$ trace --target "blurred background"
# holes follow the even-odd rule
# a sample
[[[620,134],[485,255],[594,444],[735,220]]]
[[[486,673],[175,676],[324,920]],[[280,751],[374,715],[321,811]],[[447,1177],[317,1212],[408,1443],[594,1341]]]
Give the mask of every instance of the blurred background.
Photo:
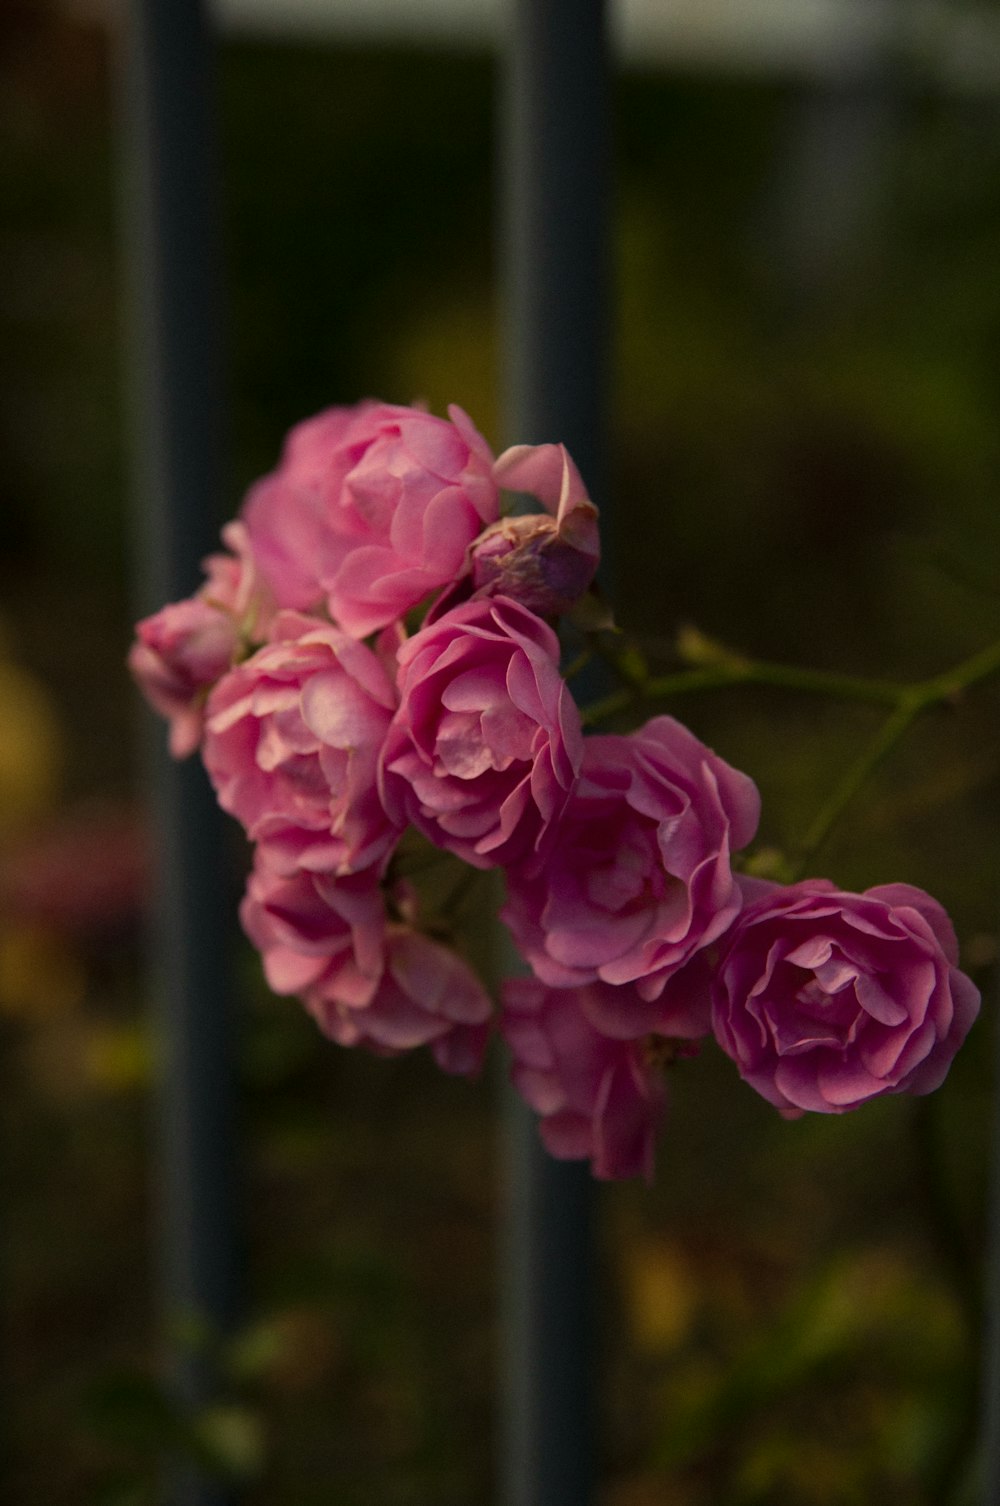
[[[1000,5],[836,0],[638,0],[613,11],[621,63],[616,85],[616,329],[612,493],[619,619],[665,668],[688,624],[753,656],[902,679],[939,672],[1000,636]],[[138,751],[141,709],[124,669],[131,618],[115,11],[96,4],[6,0],[0,12],[0,1026],[1,1371],[10,1403],[0,1442],[0,1474],[10,1501],[138,1506],[153,1500],[157,1454],[176,1426],[156,1380],[146,990],[138,945],[148,865]],[[941,1092],[928,1101],[884,1100],[848,1117],[783,1123],[712,1049],[677,1070],[655,1185],[601,1190],[605,1356],[601,1506],[839,1506],[970,1501],[992,1094],[993,978],[1000,897],[1000,689],[993,683],[919,725],[838,828],[817,867],[847,888],[900,880],[925,886],[947,906],[988,1005]],[[246,1150],[248,1320],[221,1357],[232,1401],[204,1418],[195,1441],[207,1462],[243,1481],[249,1503],[453,1506],[489,1499],[494,1467],[496,1111],[491,1087],[447,1080],[421,1059],[379,1063],[325,1043],[293,1001],[270,998],[249,953],[241,966],[241,1109]],[[494,133],[498,4],[226,0],[218,16],[232,465],[220,525],[300,417],[362,396],[461,404],[499,449],[496,306]],[[874,721],[872,711],[757,690],[687,698],[670,709],[762,786],[765,842],[780,846],[799,834]]]

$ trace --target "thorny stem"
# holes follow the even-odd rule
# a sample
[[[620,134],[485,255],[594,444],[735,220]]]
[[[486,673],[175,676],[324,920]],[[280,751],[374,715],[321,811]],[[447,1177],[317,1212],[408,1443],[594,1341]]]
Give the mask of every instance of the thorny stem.
[[[744,685],[765,685],[838,699],[889,706],[889,716],[820,809],[798,847],[791,876],[800,877],[805,865],[823,844],[841,814],[921,713],[934,706],[955,701],[968,687],[1000,671],[1000,641],[981,650],[943,674],[910,684],[842,675],[728,656],[720,663],[637,681],[583,709],[583,724],[590,727],[625,710],[679,694]]]

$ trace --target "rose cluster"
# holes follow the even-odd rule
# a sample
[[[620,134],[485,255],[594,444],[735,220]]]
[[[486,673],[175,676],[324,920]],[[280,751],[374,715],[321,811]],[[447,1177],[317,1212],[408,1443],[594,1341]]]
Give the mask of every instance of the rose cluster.
[[[755,837],[760,805],[755,785],[670,716],[655,716],[632,733],[582,736],[581,717],[561,670],[556,624],[589,590],[600,558],[596,509],[563,445],[516,446],[497,458],[460,408],[444,420],[419,409],[372,402],[326,411],[292,429],[277,469],[253,486],[195,595],[140,622],[129,665],[151,704],[167,718],[176,757],[199,750],[221,805],[243,825],[255,854],[240,917],[275,992],[298,996],[330,1038],[388,1055],[426,1044],[445,1071],[475,1073],[495,1025],[512,1052],[514,1085],[539,1116],[542,1137],[553,1155],[589,1159],[597,1177],[651,1176],[656,1133],[665,1108],[664,1067],[712,1033],[747,1081],[785,1114],[844,1111],[880,1094],[929,1091],[941,1081],[978,1008],[978,991],[958,968],[955,938],[944,910],[920,890],[899,884],[846,894],[822,879],[784,886],[741,877],[732,861]],[[406,878],[403,854],[415,837],[477,869],[502,868],[508,894],[501,914],[532,974],[505,982],[497,1019],[488,992]],[[521,498],[517,512],[502,506],[504,492]]]

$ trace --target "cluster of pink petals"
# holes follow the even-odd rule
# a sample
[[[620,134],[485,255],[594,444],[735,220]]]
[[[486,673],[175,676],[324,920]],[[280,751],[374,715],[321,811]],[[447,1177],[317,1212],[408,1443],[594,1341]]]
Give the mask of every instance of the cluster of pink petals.
[[[240,516],[222,535],[230,553],[211,556],[197,594],[139,623],[129,663],[148,700],[170,720],[174,755],[200,751],[221,805],[241,822],[257,851],[241,915],[274,990],[299,995],[331,1038],[385,1053],[426,1043],[449,1071],[475,1071],[482,1058],[491,1014],[485,990],[455,952],[384,909],[388,869],[398,839],[408,824],[481,868],[541,854],[573,788],[583,749],[579,716],[559,671],[559,641],[540,613],[560,610],[588,587],[598,560],[596,511],[562,446],[523,447],[496,461],[485,441],[458,407],[444,420],[419,409],[370,401],[322,412],[291,430],[276,470],[251,487]],[[478,548],[498,522],[502,486],[532,491],[543,512],[521,531],[508,568]],[[407,619],[430,601],[426,628],[408,638]]]
[[[385,908],[378,884],[369,873],[338,879],[301,869],[287,876],[277,873],[257,856],[239,914],[245,933],[262,956],[265,975],[271,988],[278,994],[300,994],[310,989],[323,988],[346,1009],[364,1009],[375,994],[383,967]]]
[[[400,703],[381,754],[381,790],[386,809],[401,826],[409,822],[438,846],[483,869],[528,857],[538,859],[565,808],[583,755],[579,713],[559,670],[559,642],[547,624],[519,603],[500,597],[459,605],[413,636],[398,653]]]
[[[544,617],[567,612],[592,584],[600,558],[597,511],[573,462],[563,445],[515,446],[498,457],[493,474],[503,488],[533,495],[547,511],[504,517],[487,529],[472,546],[472,583],[476,595],[506,595]]]
[[[244,641],[264,631],[273,612],[271,599],[254,566],[245,525],[232,521],[223,532],[223,540],[233,553],[212,555],[203,563],[208,579],[193,597],[167,606],[136,624],[136,639],[129,653],[129,667],[152,706],[170,722],[170,750],[174,757],[183,758],[195,751],[202,740],[204,703],[209,688],[232,666]]]
[[[560,670],[560,644],[551,622],[589,590],[600,556],[596,509],[563,445],[517,446],[496,458],[460,408],[442,417],[373,401],[318,414],[290,431],[278,468],[254,485],[196,594],[139,622],[129,664],[148,699],[170,722],[170,748],[180,758],[199,748],[221,805],[240,821],[257,850],[240,917],[275,993],[297,995],[329,1038],[386,1056],[426,1045],[445,1071],[472,1074],[481,1067],[493,1021],[489,995],[454,947],[420,929],[419,905],[399,887],[394,853],[408,828],[476,869],[503,868],[508,882],[503,916],[534,976],[505,984],[499,1027],[512,1052],[514,1085],[539,1115],[542,1138],[554,1156],[588,1159],[597,1177],[651,1176],[656,1136],[666,1103],[663,1067],[712,1032],[746,1080],[784,1113],[843,1111],[884,1093],[927,1092],[939,1084],[978,1010],[979,994],[959,968],[947,915],[923,892],[900,884],[848,895],[820,879],[784,888],[734,877],[732,858],[754,839],[760,811],[756,786],[674,719],[659,715],[631,734],[583,738],[580,715]],[[501,491],[534,499],[536,511],[501,517]]]
[[[784,888],[775,886],[749,903],[727,939],[713,982],[713,1028],[719,1044],[735,1060],[743,1079],[783,1112],[842,1113],[878,1096],[904,1092],[924,1095],[939,1086],[979,1010],[979,991],[958,967],[957,943],[946,911],[924,891],[905,884],[878,886],[859,894],[842,891],[826,880],[810,880]]]
[[[453,950],[435,942],[405,924],[388,922],[381,888],[371,873],[339,878],[301,870],[289,876],[279,875],[258,857],[240,910],[243,927],[262,957],[266,978],[275,993],[299,995],[326,1035],[343,1045],[362,1045],[383,1056],[429,1044],[439,1065],[448,1072],[470,1074],[479,1070],[487,1046],[492,1008],[489,996],[471,969]]]
[[[302,999],[328,1037],[345,1046],[363,1045],[379,1055],[394,1055],[428,1044],[438,1065],[447,1072],[469,1076],[479,1071],[488,1044],[493,1003],[473,970],[454,950],[413,929],[391,924],[386,930],[382,971],[377,988],[362,1010],[349,1010],[329,989],[321,985],[306,990]]]
[[[642,1175],[652,1180],[656,1137],[666,1106],[665,1082],[650,1041],[612,1036],[593,1023],[594,1012],[603,1022],[629,992],[598,983],[579,989],[553,989],[534,978],[515,978],[505,981],[501,1029],[513,1056],[512,1080],[521,1097],[540,1115],[540,1133],[549,1153],[561,1159],[588,1159],[597,1178],[610,1179]]]
[[[252,488],[243,511],[257,563],[280,605],[306,610],[325,604],[332,618],[348,633],[361,638],[401,617],[431,593],[442,589],[465,571],[468,546],[499,514],[499,495],[490,448],[459,407],[451,407],[447,421],[413,408],[370,402],[351,409],[334,408],[299,425],[290,433],[279,468]]]
[[[632,983],[644,999],[656,999],[691,958],[722,935],[740,910],[743,897],[731,871],[730,856],[753,839],[759,815],[759,796],[753,782],[713,753],[676,720],[659,716],[631,735],[588,738],[580,776],[544,867],[514,869],[508,876],[509,899],[503,916],[537,976],[552,986],[565,987],[597,980],[617,985]]]
[[[501,1028],[514,1056],[513,1080],[521,1095],[539,1113],[542,1138],[552,1155],[586,1159],[597,1177],[652,1176],[655,1137],[665,1106],[662,1066],[710,1031],[710,948],[721,939],[742,908],[743,893],[731,869],[731,855],[753,839],[760,811],[756,786],[671,718],[659,716],[629,736],[600,736],[586,739],[580,775],[542,863],[514,863],[507,871],[508,900],[502,915],[536,977],[507,985]]]
[[[272,865],[288,874],[298,867],[337,874],[353,873],[383,860],[399,834],[377,797],[376,776],[378,757],[396,706],[396,689],[382,661],[372,649],[320,620],[294,612],[281,612],[275,620],[271,641],[219,680],[207,703],[203,758],[221,805],[238,819]]]

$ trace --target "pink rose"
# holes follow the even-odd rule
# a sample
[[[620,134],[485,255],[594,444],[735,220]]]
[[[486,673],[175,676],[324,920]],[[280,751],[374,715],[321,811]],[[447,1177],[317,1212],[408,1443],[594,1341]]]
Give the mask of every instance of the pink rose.
[[[453,1074],[473,1075],[480,1069],[490,1034],[491,1000],[474,973],[455,951],[402,924],[387,927],[382,973],[373,995],[357,1008],[343,1000],[335,977],[322,977],[302,993],[303,1001],[325,1034],[344,1046],[361,1046],[381,1055],[393,1055],[428,1044],[440,1068]]]
[[[400,703],[383,751],[380,778],[385,807],[397,824],[411,823],[438,846],[457,854],[475,867],[485,868],[542,853],[572,789],[582,752],[579,714],[559,671],[559,643],[551,629],[527,609],[500,597],[459,606],[416,634],[398,654]]]
[[[382,976],[385,935],[384,905],[377,880],[369,872],[339,879],[302,870],[286,877],[257,860],[239,912],[246,935],[261,954],[269,987],[281,995],[301,994],[311,987],[321,988],[345,1009],[359,1009],[371,1003]]]
[[[326,597],[321,579],[335,568],[338,547],[333,521],[341,475],[333,466],[348,432],[375,404],[368,402],[352,407],[332,407],[295,425],[286,437],[278,467],[250,487],[241,511],[257,565],[280,607],[307,612],[321,605]]]
[[[950,921],[941,906],[923,891],[902,883],[876,887],[859,894],[841,891],[826,880],[809,880],[787,887],[777,887],[748,903],[726,943],[713,989],[713,1026],[717,1039],[749,1084],[782,1111],[844,1112],[873,1097],[902,1092],[925,1094],[939,1085],[978,1012],[980,992],[957,967],[957,947]]]
[[[243,512],[260,568],[280,605],[306,610],[325,600],[333,617],[351,636],[364,637],[394,620],[467,569],[467,546],[498,514],[498,488],[492,476],[493,457],[486,443],[460,408],[452,406],[447,421],[413,408],[366,402],[350,409],[331,409],[291,430],[279,468],[250,489]]]
[[[546,513],[509,516],[491,525],[472,546],[473,586],[477,595],[503,595],[516,600],[543,617],[568,611],[591,584],[599,562],[600,550],[596,508],[590,500],[576,468],[563,445],[516,446],[498,457],[493,475],[501,487],[535,496],[547,509]]]
[[[631,995],[632,989],[613,990],[602,983],[579,989],[550,989],[536,979],[516,978],[505,981],[501,1031],[513,1054],[512,1081],[522,1097],[541,1116],[540,1133],[549,1152],[559,1159],[591,1159],[594,1175],[605,1180],[639,1175],[652,1180],[656,1136],[666,1107],[665,1083],[657,1062],[658,1049],[670,1047],[667,1041],[612,1039],[594,1026],[590,1017],[593,1006],[600,1015],[617,1012],[612,994]]]
[[[544,868],[514,867],[508,874],[508,901],[502,915],[537,977],[555,988],[601,980],[615,986],[633,982],[644,1000],[663,998],[664,1009],[685,1008],[701,997],[702,1034],[709,1028],[705,990],[689,988],[690,972],[673,988],[667,986],[701,949],[718,940],[738,914],[743,898],[730,868],[730,854],[752,840],[759,817],[759,795],[749,777],[732,768],[671,717],[657,717],[629,736],[606,735],[586,739],[580,776]]]
[[[243,524],[231,522],[223,531],[223,540],[234,552],[230,555],[216,554],[203,561],[208,580],[193,597],[167,606],[136,624],[136,640],[127,656],[130,669],[150,704],[170,721],[170,751],[178,759],[195,751],[202,738],[204,705],[208,689],[231,667],[246,640],[265,625],[272,612],[269,597],[255,573]]]
[[[204,761],[222,807],[238,818],[270,864],[286,874],[301,866],[320,872],[347,874],[383,860],[399,832],[382,808],[376,785],[377,758],[397,701],[394,687],[379,657],[370,648],[323,622],[286,611],[275,618],[272,641],[219,681],[207,704]]]
[[[284,877],[258,860],[239,913],[245,932],[261,954],[268,983],[276,993],[298,995],[326,1035],[346,1046],[359,1045],[386,1056],[428,1044],[442,1070],[469,1076],[480,1069],[489,1037],[492,1008],[489,996],[467,964],[450,948],[442,946],[403,924],[387,924],[381,889],[370,872],[339,878],[302,871]]]

